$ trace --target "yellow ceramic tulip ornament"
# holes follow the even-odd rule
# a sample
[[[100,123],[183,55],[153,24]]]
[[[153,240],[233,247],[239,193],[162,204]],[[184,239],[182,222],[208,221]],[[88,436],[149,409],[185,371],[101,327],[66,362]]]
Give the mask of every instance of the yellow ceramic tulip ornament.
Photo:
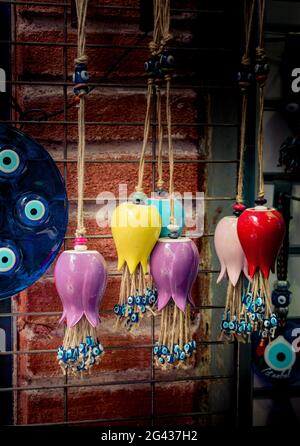
[[[161,229],[161,217],[155,206],[146,203],[147,197],[143,192],[143,179],[145,159],[145,152],[149,135],[150,121],[150,114],[153,91],[153,84],[152,79],[149,79],[147,97],[147,107],[145,119],[144,137],[140,160],[138,178],[138,183],[132,201],[123,203],[118,206],[113,213],[111,222],[113,238],[117,249],[118,259],[118,270],[122,270],[122,277],[120,289],[119,302],[113,309],[117,317],[117,325],[122,324],[129,331],[138,326],[141,318],[146,314],[148,310],[153,313],[151,308],[155,305],[157,298],[157,294],[152,285],[151,277],[147,273],[148,259],[159,237]]]

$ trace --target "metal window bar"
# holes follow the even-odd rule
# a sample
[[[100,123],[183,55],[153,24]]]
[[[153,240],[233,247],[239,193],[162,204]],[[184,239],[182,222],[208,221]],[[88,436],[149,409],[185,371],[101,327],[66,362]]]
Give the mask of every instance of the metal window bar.
[[[59,385],[31,386],[22,386],[15,384],[11,387],[0,387],[0,393],[12,392],[16,398],[19,392],[31,390],[44,391],[56,389],[62,389],[64,398],[64,421],[56,423],[43,423],[29,424],[29,426],[49,426],[55,424],[70,425],[149,420],[153,426],[157,418],[155,404],[156,385],[189,381],[200,382],[204,380],[209,381],[232,381],[236,379],[236,375],[202,375],[183,377],[178,376],[170,379],[157,378],[152,359],[149,362],[150,379],[130,380],[123,380],[110,382],[88,383],[90,382],[69,383],[67,377],[62,378],[63,383]],[[151,388],[151,412],[149,416],[139,417],[123,417],[119,418],[69,421],[68,416],[68,389],[73,388],[81,388],[111,386],[122,385],[132,386],[142,384],[149,384]],[[0,44],[7,43],[14,47],[18,45],[32,45],[59,46],[63,48],[63,82],[16,80],[16,71],[13,79],[8,82],[16,90],[20,85],[43,86],[61,86],[63,90],[63,120],[56,121],[46,120],[20,120],[12,119],[0,122],[15,124],[46,125],[63,125],[64,130],[63,147],[63,160],[55,160],[64,166],[64,175],[66,179],[68,163],[75,163],[75,159],[68,159],[68,126],[77,124],[77,122],[68,120],[67,95],[67,88],[73,84],[67,78],[68,72],[67,68],[68,48],[76,46],[68,41],[68,11],[71,6],[69,2],[59,3],[30,1],[25,3],[29,6],[53,6],[63,8],[63,42],[24,42],[16,40],[16,36],[12,34],[12,39],[8,41],[1,41]],[[17,318],[24,316],[51,316],[56,317],[62,313],[56,312],[12,312],[1,312],[0,318],[10,317],[12,321],[14,342],[12,350],[0,353],[0,357],[10,355],[15,358],[21,355],[32,355],[55,352],[55,350],[18,350],[16,343],[17,329]],[[202,412],[196,411],[187,413],[165,414],[159,414],[159,418],[188,417],[198,420],[202,417],[210,417],[216,415],[232,416],[231,412],[226,410],[217,412]],[[231,85],[176,85],[172,88],[187,88],[194,89],[208,93],[213,90],[222,89],[237,89]],[[213,159],[181,160],[176,159],[175,163],[238,164],[238,159],[231,159],[219,160]],[[143,345],[107,346],[107,350],[152,348],[154,343],[154,320],[152,316],[151,327],[151,343]],[[221,127],[227,128],[238,127],[237,123],[199,123],[190,124],[182,123],[173,123],[174,126]],[[101,122],[95,121],[86,123],[87,125],[136,126],[142,126],[143,122]],[[152,164],[152,183],[155,184],[156,166],[156,140],[152,138],[152,159],[145,161]],[[122,45],[109,45],[93,44],[86,47],[107,48],[142,49],[147,46]],[[223,14],[221,10],[206,10],[172,9],[177,13],[184,12],[206,14]],[[106,163],[110,162],[123,163],[136,163],[138,160],[87,160],[87,164],[92,163]],[[126,84],[120,84],[103,82],[101,83],[93,83],[93,86],[109,88],[126,87]],[[201,305],[196,310],[201,311],[212,311],[225,308],[221,305]],[[14,16],[16,16],[16,6],[25,4],[22,1],[10,1],[0,0],[0,4],[7,3],[11,5]],[[224,341],[202,340],[198,345],[224,345]],[[233,200],[234,197],[205,196],[206,201],[219,200]],[[98,6],[109,10],[113,8],[120,10],[137,9],[125,6]],[[178,51],[206,51],[205,48],[177,48]],[[219,270],[209,269],[201,269],[199,274],[214,274]],[[137,88],[145,89],[145,84],[128,84],[127,87],[132,89]],[[90,235],[89,238],[98,239],[112,237],[105,235]],[[152,119],[152,134],[155,135],[156,123],[155,115]],[[238,367],[237,355],[235,355],[235,367]],[[218,51],[229,51],[223,48],[217,48]],[[72,238],[67,235],[65,242]],[[86,201],[96,201],[87,197]],[[120,273],[110,273],[111,277]],[[205,234],[206,237],[210,237],[214,234]],[[76,202],[76,198],[70,201]]]

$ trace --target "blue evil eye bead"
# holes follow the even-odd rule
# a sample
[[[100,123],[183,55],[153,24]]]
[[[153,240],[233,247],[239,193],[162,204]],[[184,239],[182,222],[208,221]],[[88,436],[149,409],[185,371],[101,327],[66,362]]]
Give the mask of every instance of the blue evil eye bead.
[[[142,304],[145,305],[147,305],[148,301],[147,303],[147,297],[145,296],[143,296],[141,300],[142,300]]]
[[[135,313],[133,313],[130,318],[131,322],[136,323],[138,322],[139,318],[139,316],[137,312]]]
[[[73,349],[67,349],[66,353],[66,357],[69,361],[71,359],[73,355],[72,350]]]
[[[19,220],[23,225],[31,227],[35,227],[43,225],[47,220],[49,216],[49,208],[47,200],[38,195],[31,194],[26,196],[22,196],[17,202],[16,207],[16,213]]]
[[[236,328],[236,324],[232,321],[231,320],[228,324],[228,326],[229,330],[234,331]]]
[[[188,343],[184,345],[184,350],[186,353],[190,353],[192,350],[191,345]]]
[[[85,343],[80,343],[79,346],[79,353],[82,354],[86,352],[86,347]]]
[[[272,314],[270,319],[270,323],[272,327],[276,327],[278,323],[278,322],[277,318],[275,314]]]
[[[158,361],[159,361],[160,364],[164,364],[165,363],[165,359],[163,357],[159,357]]]
[[[89,346],[94,346],[95,344],[94,338],[91,336],[87,336],[86,339],[86,345]]]
[[[160,57],[159,62],[160,68],[162,72],[174,70],[175,60],[174,56],[168,51],[166,50],[164,51],[163,51]]]
[[[161,354],[165,355],[169,354],[169,348],[168,350],[167,346],[163,345],[161,348]]]
[[[85,94],[89,92],[89,88],[88,84],[89,80],[89,75],[87,69],[87,65],[84,63],[80,63],[75,65],[75,71],[73,75],[73,81],[75,84],[73,91],[74,91],[75,95],[79,96],[83,94]]]
[[[271,324],[270,325],[270,320],[269,319],[265,319],[263,323],[263,326],[268,329],[269,328]]]
[[[118,315],[122,314],[122,306],[118,304],[114,306],[114,313]]]
[[[14,147],[10,145],[4,145],[0,147],[0,177],[10,179],[19,175],[23,171],[24,167],[24,162],[21,153]]]
[[[155,295],[152,294],[149,298],[149,304],[152,305],[156,302],[156,300]]]
[[[186,359],[186,353],[183,351],[182,351],[179,356],[179,359],[182,361]]]
[[[128,305],[134,305],[135,301],[135,300],[134,296],[129,296],[127,300]]]
[[[126,314],[126,312],[127,308],[125,304],[121,306],[120,313],[118,313],[122,316],[125,316]]]
[[[94,348],[93,346],[92,352],[94,356],[99,356],[101,354],[101,350],[100,350],[99,346],[95,346]]]
[[[195,340],[190,341],[192,342],[192,347],[195,351],[197,347],[197,344]]]
[[[154,77],[158,75],[159,73],[159,62],[157,57],[150,57],[144,64],[144,68],[146,75],[150,77]]]
[[[134,313],[134,308],[132,307],[130,307],[127,312],[127,315],[130,316]]]
[[[174,353],[179,353],[181,350],[179,345],[177,343],[173,348]]]
[[[135,303],[138,305],[142,304],[141,303],[141,295],[140,297],[139,295],[135,297]]]
[[[221,326],[223,330],[227,330],[229,326],[229,323],[225,320],[223,320],[221,324]]]
[[[146,308],[145,305],[141,305],[140,308],[141,312],[144,313],[146,312]]]
[[[263,303],[263,299],[261,297],[257,297],[256,302],[255,300],[255,304],[258,306],[261,306]]]
[[[20,252],[12,242],[4,241],[0,241],[0,277],[10,275],[14,273],[20,264],[21,258]]]
[[[175,362],[175,358],[173,354],[169,354],[168,356],[167,354],[167,361],[169,364],[173,364]]]
[[[57,359],[59,360],[63,360],[64,356],[64,350],[61,348],[59,348],[57,352]]]
[[[252,313],[251,316],[251,320],[254,322],[258,320],[258,315],[256,313]]]
[[[154,356],[155,355],[160,355],[160,347],[159,345],[155,345],[153,349]]]

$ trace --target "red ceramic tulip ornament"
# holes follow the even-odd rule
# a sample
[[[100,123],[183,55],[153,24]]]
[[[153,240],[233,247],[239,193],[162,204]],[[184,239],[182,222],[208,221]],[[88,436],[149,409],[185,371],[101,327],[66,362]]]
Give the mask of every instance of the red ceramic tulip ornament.
[[[267,333],[277,325],[277,320],[272,321],[271,294],[268,280],[270,271],[274,272],[276,259],[279,250],[285,234],[285,224],[282,216],[277,210],[261,205],[252,208],[246,209],[240,217],[239,216],[237,227],[239,239],[247,259],[249,275],[252,281],[249,285],[247,295],[245,296],[244,303],[252,324],[254,331],[261,329]]]

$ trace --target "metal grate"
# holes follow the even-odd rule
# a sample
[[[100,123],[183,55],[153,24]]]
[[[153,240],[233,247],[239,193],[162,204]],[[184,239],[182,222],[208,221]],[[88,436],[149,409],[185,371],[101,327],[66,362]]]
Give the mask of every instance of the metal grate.
[[[12,379],[3,382],[0,391],[0,402],[2,394],[11,396],[16,403],[20,392],[32,390],[39,391],[61,390],[63,392],[64,420],[53,423],[38,423],[33,426],[60,424],[93,424],[127,422],[150,422],[153,426],[160,419],[176,418],[192,420],[195,424],[206,423],[220,416],[236,424],[238,417],[238,402],[241,397],[240,389],[239,348],[234,343],[234,374],[198,374],[190,376],[174,376],[162,378],[158,377],[152,361],[149,363],[149,379],[88,382],[88,379],[77,382],[69,381],[67,375],[60,385],[31,385],[21,386],[17,384],[17,357],[24,355],[54,354],[54,349],[27,350],[17,348],[17,321],[19,317],[29,316],[33,317],[46,316],[56,318],[61,314],[57,312],[17,312],[0,303],[0,322],[9,319],[11,324],[12,342],[7,351],[0,353],[0,365],[6,357],[12,358],[11,371],[7,365],[8,374],[11,373]],[[0,7],[11,8],[12,35],[0,40],[0,46],[10,44],[12,68],[15,48],[21,46],[61,47],[63,52],[63,81],[54,81],[18,80],[15,71],[8,81],[8,88],[15,94],[22,85],[29,85],[33,87],[46,86],[57,86],[63,89],[63,110],[58,120],[54,120],[50,117],[32,120],[1,117],[0,121],[15,125],[63,126],[63,140],[62,159],[55,160],[63,165],[63,175],[67,178],[68,164],[77,162],[68,158],[68,128],[72,125],[76,125],[76,121],[70,121],[68,117],[68,87],[72,85],[68,78],[68,60],[69,50],[76,45],[68,41],[70,2],[26,2],[26,6],[60,7],[63,15],[63,42],[29,42],[16,40],[15,21],[17,5],[24,6],[24,2],[0,0]],[[151,392],[151,412],[146,416],[123,417],[87,420],[69,420],[68,402],[69,398],[69,389],[96,388],[125,385],[132,387],[142,384],[150,385]],[[226,387],[230,384],[234,397],[228,409],[220,411],[200,411],[157,414],[155,405],[156,385],[189,382],[223,382]],[[175,83],[173,89],[193,89],[206,96],[219,91],[235,91],[236,87],[232,83],[224,84],[213,81],[198,83]],[[238,58],[237,48],[205,48],[199,46],[193,47],[174,48],[179,52],[191,52],[205,60],[206,55],[213,50],[215,54],[233,54]],[[205,122],[188,123],[173,122],[173,127],[192,126],[202,129],[237,129],[239,122]],[[212,157],[207,159],[176,159],[176,163],[183,165],[193,163],[199,165],[238,165],[238,159],[216,159]],[[224,8],[191,9],[187,8],[173,8],[172,12],[204,15],[210,20],[216,16],[225,16]],[[107,346],[105,350],[138,349],[152,349],[155,337],[155,324],[152,316],[150,327],[151,343]],[[145,89],[145,83],[117,83],[105,81],[91,83],[92,87]],[[145,161],[152,165],[152,185],[155,186],[156,166],[156,143],[155,139],[156,117],[152,116],[152,158]],[[94,121],[87,121],[86,126],[142,126],[144,122]],[[112,48],[118,48],[127,51],[139,49],[147,49],[146,45],[117,45],[87,44],[87,48]],[[196,309],[201,313],[209,311],[214,319],[218,319],[220,311],[225,307],[221,305],[201,305]],[[87,173],[90,163],[137,163],[137,160],[125,159],[120,160],[103,159],[99,160],[87,160]],[[104,9],[117,9],[120,15],[125,11],[138,9],[134,7],[121,5],[117,6],[100,4],[96,7]],[[198,348],[224,346],[224,341],[208,339],[199,342]],[[234,199],[234,192],[231,196],[205,196],[206,202],[220,201],[229,202]],[[199,270],[200,275],[211,275],[219,271],[212,267]],[[111,235],[90,234],[89,239],[111,238]],[[213,233],[206,231],[203,237],[212,239]],[[5,424],[16,424],[17,418],[15,413],[11,423],[5,421]],[[86,198],[85,202],[95,202],[94,198]],[[234,14],[231,20],[238,20]],[[67,236],[65,243],[72,236]],[[118,275],[116,272],[109,275]]]

